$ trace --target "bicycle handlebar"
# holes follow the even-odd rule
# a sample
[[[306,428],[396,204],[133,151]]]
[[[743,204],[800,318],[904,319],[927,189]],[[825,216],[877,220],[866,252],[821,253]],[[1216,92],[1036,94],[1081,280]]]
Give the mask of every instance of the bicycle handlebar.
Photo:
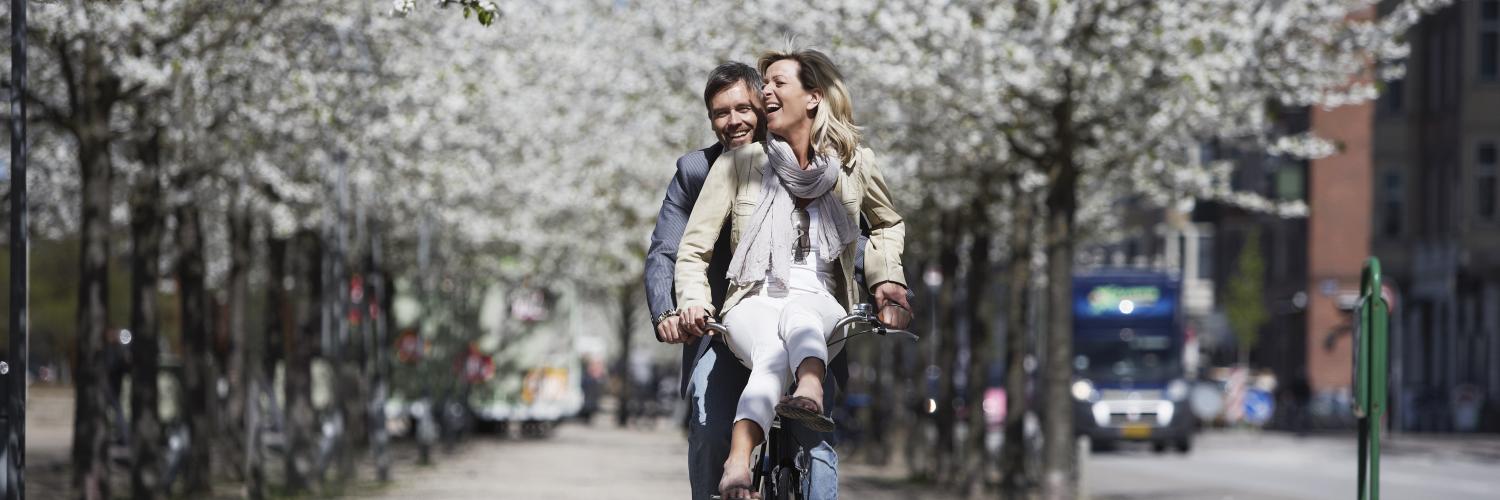
[[[913,342],[919,341],[920,337],[913,332],[903,329],[894,329],[886,327],[875,315],[872,306],[868,304],[857,304],[849,315],[839,320],[834,327],[834,331],[844,328],[854,323],[864,323],[872,328],[860,334],[872,332],[882,336],[890,334],[895,334]],[[723,324],[711,321],[706,323],[705,328],[710,331],[725,335],[729,335],[729,329]],[[828,343],[832,345],[844,341],[858,334],[846,336]]]
[[[729,334],[729,331],[727,327],[719,323],[710,321],[705,324],[705,329],[725,335]]]

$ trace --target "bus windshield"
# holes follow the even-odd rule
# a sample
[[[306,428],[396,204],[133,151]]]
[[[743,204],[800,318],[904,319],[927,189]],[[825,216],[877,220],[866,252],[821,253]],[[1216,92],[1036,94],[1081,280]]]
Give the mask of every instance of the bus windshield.
[[[1075,338],[1074,368],[1078,375],[1096,381],[1110,381],[1126,379],[1141,381],[1162,381],[1178,376],[1181,371],[1179,356],[1169,331],[1165,329],[1124,329],[1086,332]]]

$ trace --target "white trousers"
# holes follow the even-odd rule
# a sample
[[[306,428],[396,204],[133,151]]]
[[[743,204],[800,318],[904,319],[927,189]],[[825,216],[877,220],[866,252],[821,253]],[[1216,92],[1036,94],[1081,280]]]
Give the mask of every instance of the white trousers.
[[[795,369],[807,358],[818,358],[827,366],[828,360],[842,348],[843,342],[829,346],[835,324],[846,315],[844,308],[828,293],[813,293],[794,290],[787,292],[749,296],[739,302],[724,315],[724,323],[731,333],[725,339],[737,358],[751,370],[738,402],[735,422],[748,419],[758,424],[763,434],[769,431],[775,407],[795,377]]]

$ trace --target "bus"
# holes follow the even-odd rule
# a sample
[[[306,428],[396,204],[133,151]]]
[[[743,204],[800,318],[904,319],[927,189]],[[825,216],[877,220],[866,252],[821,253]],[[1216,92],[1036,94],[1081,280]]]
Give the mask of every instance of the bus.
[[[1076,274],[1073,281],[1074,333],[1073,379],[1070,390],[1075,402],[1075,427],[1077,435],[1089,437],[1095,448],[1106,449],[1121,441],[1149,442],[1159,452],[1172,448],[1185,453],[1191,449],[1196,422],[1187,402],[1190,389],[1183,366],[1185,340],[1180,301],[1181,280],[1175,273],[1137,270],[1100,270]]]

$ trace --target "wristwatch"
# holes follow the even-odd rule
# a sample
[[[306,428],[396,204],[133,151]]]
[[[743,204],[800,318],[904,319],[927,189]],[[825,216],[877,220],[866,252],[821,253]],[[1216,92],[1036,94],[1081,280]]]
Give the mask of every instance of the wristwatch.
[[[679,314],[677,310],[673,309],[665,311],[653,318],[653,327],[659,326],[660,323],[669,317],[677,316]]]

